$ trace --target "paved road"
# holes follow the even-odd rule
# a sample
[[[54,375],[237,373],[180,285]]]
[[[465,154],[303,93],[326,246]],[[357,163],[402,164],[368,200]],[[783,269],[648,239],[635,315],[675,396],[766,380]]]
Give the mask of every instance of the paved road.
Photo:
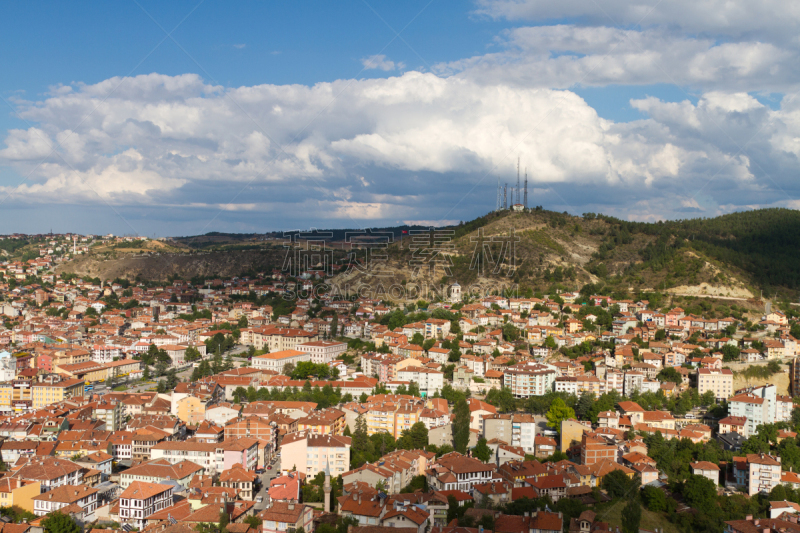
[[[255,496],[256,501],[255,508],[256,513],[259,512],[265,508],[267,504],[267,499],[266,495],[271,480],[278,476],[280,472],[280,458],[277,458],[273,464],[271,470],[265,470],[265,473],[260,475],[261,484],[261,488]],[[262,501],[258,502],[258,497],[262,497]]]

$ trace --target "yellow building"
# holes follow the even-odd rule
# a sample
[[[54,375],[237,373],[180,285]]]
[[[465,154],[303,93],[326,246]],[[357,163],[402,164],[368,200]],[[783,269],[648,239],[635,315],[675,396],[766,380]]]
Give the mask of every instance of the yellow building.
[[[140,361],[128,359],[116,361],[107,363],[104,365],[108,370],[108,377],[124,377],[133,374],[140,373],[142,367]]]
[[[95,383],[103,381],[107,379],[109,374],[109,369],[103,364],[97,363],[93,361],[87,361],[87,362],[71,364],[60,364],[54,365],[54,372],[65,374],[70,377],[83,379],[86,382]]]
[[[32,407],[36,409],[74,397],[84,397],[84,379],[70,379],[58,382],[50,382],[50,380],[42,382],[37,382],[33,384],[31,393]]]
[[[181,421],[191,425],[199,424],[204,421],[208,402],[193,396],[187,396],[177,401],[177,416]]]
[[[4,478],[0,480],[0,507],[4,507],[9,508],[14,505],[18,506],[30,512],[34,512],[33,502],[33,498],[41,494],[40,481],[25,481],[17,479],[8,478]]]

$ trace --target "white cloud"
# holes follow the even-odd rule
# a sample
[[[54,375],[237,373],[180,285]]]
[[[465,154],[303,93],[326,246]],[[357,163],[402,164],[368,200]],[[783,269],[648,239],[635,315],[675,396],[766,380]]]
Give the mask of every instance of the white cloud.
[[[401,62],[396,63],[388,59],[383,54],[379,54],[360,59],[362,64],[366,70],[376,69],[386,71],[401,70],[405,68],[405,64]]]
[[[241,43],[243,44],[234,44],[233,47],[237,49],[243,49],[248,45]]]
[[[621,25],[628,26],[632,25],[645,26],[659,25],[679,29],[685,32],[703,35],[723,35],[737,37],[757,36],[772,39],[792,39],[800,29],[800,4],[778,0],[709,0],[700,2],[693,0],[674,0],[670,1],[648,0],[605,0],[601,2],[586,2],[582,0],[562,0],[558,2],[550,2],[542,0],[477,0],[478,7],[476,13],[490,17],[517,20],[546,21],[564,19],[576,19],[586,24],[608,26]]]
[[[572,91],[525,87],[501,82],[490,84],[463,76],[440,77],[431,73],[410,72],[385,79],[342,80],[314,85],[266,85],[225,88],[208,85],[196,76],[146,75],[59,90],[40,102],[20,102],[18,112],[35,127],[9,131],[0,158],[30,177],[15,193],[15,201],[31,203],[80,203],[102,201],[120,206],[137,205],[222,209],[231,213],[256,211],[303,220],[423,220],[464,218],[494,208],[494,181],[514,179],[517,155],[529,169],[531,204],[564,204],[564,208],[614,212],[615,206],[662,198],[654,213],[664,217],[696,206],[682,203],[695,195],[699,206],[778,202],[791,185],[783,180],[795,173],[800,152],[800,108],[797,99],[786,98],[780,110],[771,110],[746,93],[716,91],[703,94],[697,102],[666,102],[652,97],[630,101],[646,118],[621,124],[602,118]],[[620,216],[645,216],[644,211],[623,210]],[[57,155],[46,157],[57,142]],[[767,173],[775,183],[758,178]]]
[[[753,40],[739,43],[721,42],[711,38],[690,37],[659,28],[641,30],[569,25],[554,25],[516,28],[505,32],[497,41],[500,51],[435,65],[433,70],[441,75],[455,75],[486,84],[507,84],[521,87],[570,88],[580,84],[585,86],[675,84],[684,87],[696,87],[702,90],[747,91],[786,91],[800,84],[800,77],[795,66],[800,58],[800,52],[796,46],[787,47]]]

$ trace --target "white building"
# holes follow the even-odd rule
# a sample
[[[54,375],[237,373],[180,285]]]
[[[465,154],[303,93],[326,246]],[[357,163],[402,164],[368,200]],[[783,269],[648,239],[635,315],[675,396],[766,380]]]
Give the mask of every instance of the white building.
[[[146,517],[156,512],[171,506],[174,487],[170,485],[134,481],[119,497],[119,518],[121,523],[133,525],[141,530],[146,524]]]
[[[532,396],[541,396],[552,390],[558,373],[553,366],[534,363],[523,363],[506,367],[503,371],[504,375],[503,380],[503,386],[508,387],[516,398],[526,398]]]
[[[6,382],[12,380],[16,377],[16,359],[7,351],[2,351],[0,354],[0,382]]]
[[[85,485],[68,485],[62,486],[33,497],[34,511],[35,516],[42,516],[74,504],[80,506],[84,512],[86,522],[94,521],[94,513],[97,506],[97,496],[98,490]]]
[[[312,362],[316,364],[326,363],[327,364],[339,358],[339,356],[347,350],[347,343],[331,341],[312,341],[295,345],[295,350],[309,354]]]
[[[332,477],[334,478],[350,470],[350,456],[351,438],[346,436],[316,434],[309,431],[301,431],[288,434],[283,438],[281,445],[281,470],[285,474],[295,469],[311,478],[328,468]]]
[[[421,394],[425,397],[430,397],[442,390],[444,378],[444,374],[439,371],[425,367],[411,366],[397,372],[397,380],[404,381],[415,382],[418,386]]]

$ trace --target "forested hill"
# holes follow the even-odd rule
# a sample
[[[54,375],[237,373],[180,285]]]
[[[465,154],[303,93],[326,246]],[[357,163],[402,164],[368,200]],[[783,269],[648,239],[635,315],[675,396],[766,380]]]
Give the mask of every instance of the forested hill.
[[[641,289],[659,290],[688,295],[702,295],[748,299],[758,295],[759,289],[772,298],[777,294],[793,298],[800,292],[800,212],[787,209],[766,209],[730,214],[714,218],[667,221],[652,223],[632,222],[593,213],[577,216],[549,211],[538,207],[525,212],[493,212],[453,227],[453,249],[448,254],[453,267],[449,276],[421,274],[410,269],[415,253],[408,244],[393,244],[389,262],[395,282],[458,283],[490,286],[510,277],[512,281],[535,292],[557,285],[572,290],[589,283],[598,288],[621,293]],[[511,257],[504,257],[500,241],[513,233],[517,239],[512,268],[480,272],[473,267],[476,247],[486,247],[507,266],[511,264]],[[348,275],[343,281],[349,283],[381,283],[368,273]]]
[[[650,223],[625,222],[608,217],[599,217],[618,227],[621,233],[653,235],[656,239],[642,250],[641,255],[644,262],[654,268],[662,268],[668,265],[682,248],[693,249],[709,257],[747,273],[753,284],[769,292],[783,287],[795,290],[800,289],[800,211],[779,208],[740,212],[707,219],[695,219]]]

